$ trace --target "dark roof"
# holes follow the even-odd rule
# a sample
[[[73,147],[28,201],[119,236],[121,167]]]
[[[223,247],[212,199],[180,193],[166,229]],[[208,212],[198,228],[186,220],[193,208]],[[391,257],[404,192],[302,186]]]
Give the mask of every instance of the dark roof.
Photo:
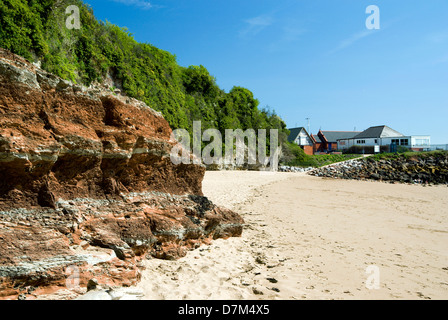
[[[355,138],[357,139],[362,138],[377,138],[392,137],[403,136],[403,134],[399,133],[400,132],[394,130],[387,126],[383,125],[381,126],[377,126],[371,127],[362,132],[354,137]]]
[[[328,142],[332,143],[333,142],[337,142],[337,140],[346,139],[350,139],[354,137],[360,133],[360,131],[322,131],[323,135],[324,135]]]
[[[294,141],[302,130],[305,130],[306,133],[308,134],[306,130],[304,127],[296,127],[298,128],[293,128],[287,129],[290,131],[290,135],[288,137],[288,141],[290,142],[294,142]]]
[[[316,134],[314,135],[312,135],[314,139],[315,139],[317,143],[321,143],[322,142],[318,135]]]

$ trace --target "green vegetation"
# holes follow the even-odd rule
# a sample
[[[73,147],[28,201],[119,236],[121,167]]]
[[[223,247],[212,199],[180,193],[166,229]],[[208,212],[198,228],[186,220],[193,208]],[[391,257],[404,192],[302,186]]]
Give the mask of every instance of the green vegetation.
[[[314,155],[313,157],[318,167],[319,167],[331,164],[356,158],[359,158],[359,155],[349,154],[327,154],[323,155]]]
[[[224,129],[280,129],[280,141],[284,143],[289,133],[284,122],[272,111],[267,108],[259,109],[259,103],[250,90],[240,87],[234,87],[227,93],[218,87],[216,80],[204,66],[181,67],[177,64],[175,56],[148,43],[138,43],[127,29],[109,23],[96,20],[91,8],[79,0],[1,0],[0,5],[0,46],[24,57],[31,61],[41,61],[42,68],[63,78],[81,84],[87,85],[112,79],[111,90],[117,87],[127,95],[141,100],[154,109],[160,111],[173,129],[185,127],[191,134],[193,121],[201,119],[203,130],[216,127],[224,134]],[[80,10],[81,26],[79,30],[67,28],[65,24],[69,15],[64,12],[69,5],[76,5]]]
[[[284,155],[283,159],[285,164],[290,166],[305,167],[319,167],[339,162],[348,160],[359,157],[361,155],[353,154],[335,154],[313,155],[306,155],[302,148],[294,144],[287,142],[283,147],[287,149],[283,151],[285,155]]]
[[[305,154],[304,150],[302,148],[295,144],[288,141],[285,141],[287,142],[283,144],[282,154],[283,152],[282,159],[282,163],[289,166],[299,166],[306,167],[305,163],[309,160],[309,156]]]
[[[371,158],[377,161],[382,160],[391,160],[403,158],[406,159],[417,157],[420,159],[423,159],[437,155],[442,156],[446,156],[448,155],[448,151],[441,150],[422,152],[416,152],[410,151],[408,150],[407,152],[399,153],[382,153],[374,155]]]

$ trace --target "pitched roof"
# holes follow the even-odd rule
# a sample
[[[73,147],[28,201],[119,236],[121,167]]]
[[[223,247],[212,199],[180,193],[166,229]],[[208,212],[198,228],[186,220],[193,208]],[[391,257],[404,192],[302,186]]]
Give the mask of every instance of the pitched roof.
[[[317,135],[312,135],[315,140],[317,143],[321,143],[322,142],[319,136]]]
[[[350,139],[361,133],[360,131],[322,131],[323,136],[324,135],[328,142],[337,142],[337,140],[346,139]]]
[[[393,137],[402,136],[404,135],[398,132],[399,131],[394,130],[387,126],[383,125],[381,126],[377,126],[371,127],[362,132],[354,137],[355,138],[357,139],[362,138],[378,138]]]
[[[309,135],[304,127],[296,127],[298,128],[293,128],[287,129],[290,131],[290,135],[288,137],[288,141],[290,142],[294,142],[294,141],[302,130],[303,130]]]

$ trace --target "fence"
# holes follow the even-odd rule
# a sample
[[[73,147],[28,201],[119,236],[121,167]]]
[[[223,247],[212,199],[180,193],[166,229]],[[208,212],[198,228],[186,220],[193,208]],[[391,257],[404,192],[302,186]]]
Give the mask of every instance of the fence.
[[[412,151],[420,152],[425,151],[430,151],[443,150],[448,151],[448,144],[438,144],[419,146],[409,146],[390,144],[391,145],[380,146],[380,153],[390,153]],[[345,154],[371,154],[375,153],[374,146],[362,146],[356,145],[342,151]]]
[[[448,151],[448,144],[433,144],[435,145],[431,145],[423,147],[423,151],[428,151],[443,150]]]

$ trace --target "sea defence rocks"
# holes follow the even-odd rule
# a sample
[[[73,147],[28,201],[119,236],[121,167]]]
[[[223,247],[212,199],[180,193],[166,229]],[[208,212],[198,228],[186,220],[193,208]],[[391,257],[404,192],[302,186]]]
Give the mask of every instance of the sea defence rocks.
[[[187,251],[215,239],[241,235],[244,221],[237,213],[216,206],[202,195],[202,181],[205,170],[203,165],[174,165],[170,159],[170,150],[178,142],[171,138],[172,131],[163,116],[140,101],[114,93],[106,88],[78,86],[45,72],[24,59],[0,48],[0,299],[31,299],[63,289],[82,293],[90,279],[95,278],[101,285],[116,286],[131,286],[140,279],[139,261],[146,257],[176,259],[185,255]]]
[[[448,184],[448,152],[437,152],[433,153],[416,153],[412,156],[396,155],[377,159],[373,156],[358,160],[352,160],[309,171],[310,175],[335,178],[348,179],[365,179],[392,182],[412,183],[433,184]]]
[[[307,172],[314,169],[313,167],[308,167],[302,168],[304,167],[286,166],[279,166],[278,171],[281,172]]]

